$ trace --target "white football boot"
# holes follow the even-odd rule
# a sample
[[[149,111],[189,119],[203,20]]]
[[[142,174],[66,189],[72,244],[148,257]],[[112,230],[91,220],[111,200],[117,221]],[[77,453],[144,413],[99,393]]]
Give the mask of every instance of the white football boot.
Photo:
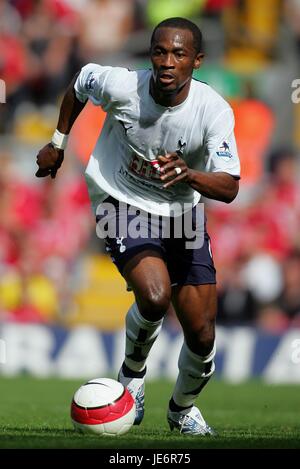
[[[146,368],[143,372],[135,373],[131,370],[123,363],[120,370],[118,374],[118,381],[124,385],[128,390],[133,397],[135,401],[136,409],[136,413],[135,420],[133,425],[138,425],[142,422],[144,415],[144,406],[145,380]]]
[[[215,431],[206,423],[200,411],[196,406],[192,406],[191,408],[185,409],[179,412],[173,412],[168,409],[167,418],[170,428],[170,430],[177,429],[181,434],[198,435],[216,435]]]

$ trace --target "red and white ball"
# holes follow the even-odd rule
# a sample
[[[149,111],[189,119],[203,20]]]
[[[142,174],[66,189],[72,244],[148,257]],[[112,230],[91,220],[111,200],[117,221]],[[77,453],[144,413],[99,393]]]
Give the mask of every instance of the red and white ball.
[[[135,417],[135,403],[133,397],[125,387],[120,383],[112,379],[106,378],[97,378],[89,381],[83,385],[75,392],[71,406],[71,416],[75,429],[81,432],[93,433],[105,435],[120,435],[128,432],[133,424]]]

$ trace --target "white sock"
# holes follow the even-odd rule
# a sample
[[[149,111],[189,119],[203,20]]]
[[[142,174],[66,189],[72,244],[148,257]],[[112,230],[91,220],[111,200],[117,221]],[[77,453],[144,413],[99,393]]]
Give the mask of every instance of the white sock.
[[[174,389],[173,396],[174,403],[182,407],[188,407],[193,405],[200,392],[207,383],[215,369],[214,361],[213,360],[216,352],[215,343],[212,350],[207,356],[202,357],[192,352],[187,346],[185,341],[180,352],[178,363],[179,373]]]
[[[136,303],[134,303],[129,310],[126,316],[126,335],[125,358],[125,364],[132,370],[137,372],[141,371],[145,368],[145,364],[150,351],[162,327],[163,319],[156,322],[151,322],[143,318],[139,311]]]

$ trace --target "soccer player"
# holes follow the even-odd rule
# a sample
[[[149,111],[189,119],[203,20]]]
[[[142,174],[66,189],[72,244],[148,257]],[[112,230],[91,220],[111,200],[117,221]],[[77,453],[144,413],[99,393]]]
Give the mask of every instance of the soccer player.
[[[132,208],[144,213],[141,224],[149,224],[146,228],[147,236],[133,236],[129,229],[126,235],[108,230],[106,244],[114,262],[134,293],[136,301],[126,315],[126,341],[125,358],[117,378],[129,389],[136,401],[136,424],[141,423],[144,415],[144,384],[147,356],[161,329],[164,315],[173,306],[183,329],[184,339],[178,362],[179,373],[169,404],[167,417],[171,430],[176,427],[182,434],[202,435],[215,433],[193,403],[214,372],[216,298],[216,279],[209,239],[201,213],[199,201],[201,196],[230,203],[238,193],[240,168],[234,135],[234,119],[232,110],[225,100],[209,86],[192,78],[193,69],[198,69],[203,59],[201,32],[195,24],[184,18],[172,18],[162,21],[153,31],[150,51],[152,70],[131,71],[124,68],[87,64],[74,78],[66,92],[61,106],[58,125],[50,142],[37,155],[38,177],[55,176],[63,160],[64,151],[72,125],[88,99],[108,112],[105,123],[86,170],[86,177],[91,201],[103,232],[112,218],[121,225],[122,220],[129,227],[134,218]],[[186,243],[191,237],[185,233],[180,237],[174,228],[178,220],[184,225],[188,213],[192,226],[202,234],[202,242],[190,246]],[[166,219],[170,224],[170,230],[164,230]],[[153,228],[150,224],[153,218],[157,217]]]

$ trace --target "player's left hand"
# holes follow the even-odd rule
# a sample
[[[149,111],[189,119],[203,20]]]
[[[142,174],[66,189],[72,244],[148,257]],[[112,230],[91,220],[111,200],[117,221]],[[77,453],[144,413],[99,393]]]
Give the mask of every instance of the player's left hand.
[[[160,180],[166,183],[162,186],[166,189],[175,184],[186,181],[188,178],[188,173],[189,169],[187,166],[185,161],[181,158],[177,152],[173,152],[163,156],[159,156],[158,159],[160,166],[160,171],[161,175]]]

